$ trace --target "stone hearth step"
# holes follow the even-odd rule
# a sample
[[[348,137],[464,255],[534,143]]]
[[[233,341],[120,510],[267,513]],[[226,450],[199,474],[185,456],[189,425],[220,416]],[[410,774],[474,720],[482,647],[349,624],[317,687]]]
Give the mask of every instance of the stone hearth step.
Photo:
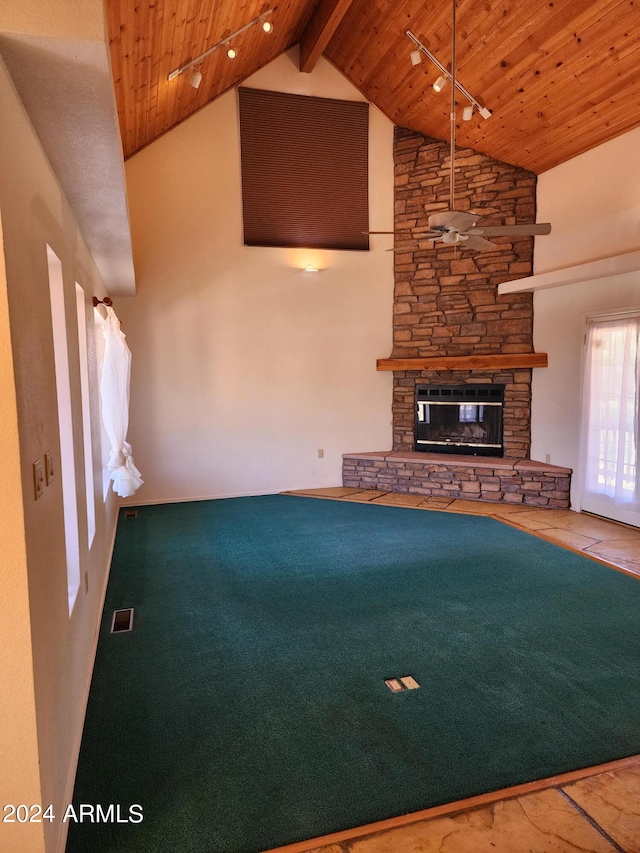
[[[373,489],[438,497],[459,498],[554,508],[568,508],[570,504],[570,481],[573,470],[529,459],[489,457],[404,451],[382,451],[378,452],[348,453],[343,455],[343,485],[350,488]]]

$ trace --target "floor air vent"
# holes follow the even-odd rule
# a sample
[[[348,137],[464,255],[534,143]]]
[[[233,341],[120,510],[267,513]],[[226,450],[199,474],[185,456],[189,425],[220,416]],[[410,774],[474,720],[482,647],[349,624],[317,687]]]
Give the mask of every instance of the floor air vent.
[[[137,510],[125,510],[124,515],[125,519],[136,518],[137,518],[138,512]]]
[[[111,629],[111,633],[116,633],[132,631],[133,623],[133,619],[134,611],[132,607],[127,609],[115,610],[113,614]]]
[[[386,679],[385,682],[386,686],[394,693],[398,693],[407,690],[414,690],[420,687],[419,683],[411,676],[402,676],[404,677]]]

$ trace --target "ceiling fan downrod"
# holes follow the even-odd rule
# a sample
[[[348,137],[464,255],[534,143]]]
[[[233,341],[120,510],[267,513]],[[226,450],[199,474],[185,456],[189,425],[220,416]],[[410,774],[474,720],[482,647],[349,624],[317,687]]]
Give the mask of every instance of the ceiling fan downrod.
[[[451,99],[450,122],[451,127],[450,138],[450,210],[455,210],[455,122],[456,86],[456,0],[452,0],[452,50],[451,73]]]

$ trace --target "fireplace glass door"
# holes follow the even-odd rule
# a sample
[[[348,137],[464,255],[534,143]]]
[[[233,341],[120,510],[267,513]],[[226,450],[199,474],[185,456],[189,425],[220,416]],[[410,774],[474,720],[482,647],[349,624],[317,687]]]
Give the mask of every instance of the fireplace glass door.
[[[503,408],[504,386],[417,386],[416,399],[415,450],[433,452],[496,456],[503,456]]]

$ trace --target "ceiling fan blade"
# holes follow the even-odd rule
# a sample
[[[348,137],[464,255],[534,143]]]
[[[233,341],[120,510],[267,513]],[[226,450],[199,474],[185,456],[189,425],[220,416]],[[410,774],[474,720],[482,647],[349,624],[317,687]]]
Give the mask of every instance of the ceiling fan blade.
[[[477,222],[480,217],[478,215],[467,212],[459,211],[445,211],[433,214],[428,217],[429,229],[440,228],[451,229],[461,231],[465,231],[473,227]]]
[[[551,232],[551,223],[539,223],[537,224],[519,224],[499,226],[480,226],[472,229],[471,233],[486,236],[523,236],[546,235]]]
[[[410,239],[429,239],[427,240],[438,238],[442,236],[442,231],[416,231],[410,230]],[[374,235],[392,235],[397,232],[392,231],[367,231],[369,232],[362,231],[361,234]]]
[[[461,240],[456,245],[464,251],[468,250],[481,251],[498,248],[498,245],[474,234],[467,235],[461,235]]]

